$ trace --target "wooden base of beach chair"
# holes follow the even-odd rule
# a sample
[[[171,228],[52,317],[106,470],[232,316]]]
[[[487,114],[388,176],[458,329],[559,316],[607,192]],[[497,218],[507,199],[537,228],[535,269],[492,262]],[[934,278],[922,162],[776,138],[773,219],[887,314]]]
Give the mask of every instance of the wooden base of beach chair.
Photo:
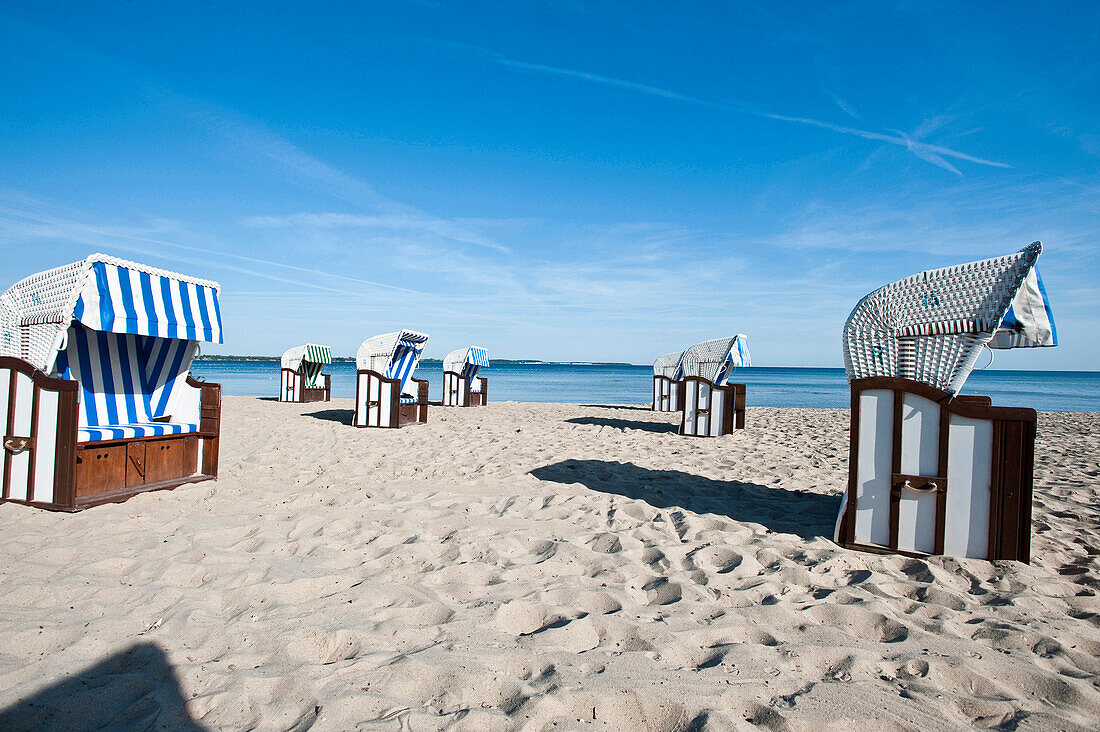
[[[284,367],[281,371],[281,387],[278,401],[301,403],[306,403],[326,401],[330,401],[331,389],[331,380],[329,374],[321,374],[324,378],[324,385],[317,387],[304,387],[304,377],[302,373]]]
[[[87,442],[78,442],[78,387],[76,382],[48,377],[20,359],[0,358],[0,408],[5,425],[1,466],[2,500],[55,510],[75,511],[104,503],[122,501],[138,493],[173,488],[182,484],[217,478],[221,405],[221,387],[187,378],[187,385],[194,388],[192,410],[200,429],[195,433]]]
[[[445,371],[443,385],[443,406],[484,406],[487,402],[487,378],[481,377],[476,377],[472,380],[463,376],[459,373],[451,371]]]
[[[679,383],[683,404],[683,412],[679,434],[684,435],[710,437],[730,434],[736,429],[745,429],[746,388],[745,384],[727,384],[719,387],[703,377],[688,376]]]
[[[388,378],[373,370],[358,370],[357,375],[357,383],[354,415],[352,424],[357,427],[398,428],[412,424],[427,423],[429,381],[412,378],[411,380],[417,387],[417,402],[400,403],[400,380]]]
[[[652,407],[653,411],[668,412],[679,411],[682,407],[681,383],[664,376],[654,376],[653,383],[653,398]]]
[[[956,397],[920,382],[897,378],[873,377],[851,381],[851,431],[849,481],[838,519],[836,538],[843,546],[867,551],[922,556],[943,554],[993,560],[1007,558],[1029,563],[1036,413],[1033,409],[992,407],[988,397]]]

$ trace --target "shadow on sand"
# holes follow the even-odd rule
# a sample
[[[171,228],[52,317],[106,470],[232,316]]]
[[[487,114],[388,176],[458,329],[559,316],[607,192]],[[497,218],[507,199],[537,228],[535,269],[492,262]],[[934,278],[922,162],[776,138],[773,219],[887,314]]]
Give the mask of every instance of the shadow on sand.
[[[661,433],[674,433],[678,431],[680,425],[663,422],[642,421],[600,417],[579,417],[565,420],[567,423],[587,425],[605,426],[622,429],[630,429]]]
[[[565,484],[580,483],[592,490],[641,500],[657,508],[680,508],[697,513],[713,513],[739,521],[758,523],[775,532],[794,534],[806,539],[818,536],[831,537],[839,505],[839,497],[735,481],[719,481],[675,470],[658,471],[639,467],[633,464],[596,460],[566,460],[532,470],[530,474],[541,480]]]
[[[648,412],[653,411],[649,405],[622,405],[600,404],[580,404],[577,406],[592,408],[596,408],[620,410],[644,411]]]
[[[164,652],[153,643],[140,643],[107,658],[92,667],[76,673],[0,711],[0,729],[13,732],[23,730],[167,729],[199,732],[204,729],[191,718],[185,707],[185,698]]]
[[[304,416],[312,417],[316,419],[341,423],[347,425],[351,425],[354,417],[354,409],[326,409],[318,411],[307,413]]]

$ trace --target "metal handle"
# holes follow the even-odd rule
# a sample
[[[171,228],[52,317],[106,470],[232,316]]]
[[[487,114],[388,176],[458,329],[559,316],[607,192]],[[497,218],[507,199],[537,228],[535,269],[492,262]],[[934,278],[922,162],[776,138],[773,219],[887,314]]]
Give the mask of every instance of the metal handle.
[[[3,442],[4,448],[14,455],[19,455],[32,447],[33,443],[32,439],[28,437],[6,437]]]

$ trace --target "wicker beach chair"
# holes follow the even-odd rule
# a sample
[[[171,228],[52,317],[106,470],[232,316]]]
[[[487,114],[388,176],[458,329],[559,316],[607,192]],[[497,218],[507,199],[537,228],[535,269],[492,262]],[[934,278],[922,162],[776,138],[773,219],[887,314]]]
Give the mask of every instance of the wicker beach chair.
[[[847,547],[918,555],[941,554],[989,559],[1030,560],[1030,522],[1036,417],[1033,409],[992,407],[988,397],[958,395],[984,349],[1057,346],[1056,330],[1046,294],[1035,265],[1042,248],[1038,241],[1011,255],[920,273],[874,291],[859,302],[848,319],[843,336],[844,359],[852,394],[849,481],[838,518],[835,539]]]
[[[681,400],[683,414],[679,434],[695,436],[721,436],[745,427],[746,388],[744,384],[728,383],[734,367],[750,365],[747,337],[741,333],[732,337],[711,340],[699,343],[683,352],[679,367]]]
[[[653,400],[652,407],[653,411],[669,412],[678,411],[681,407],[680,386],[679,381],[681,377],[681,362],[684,351],[662,355],[655,360],[653,367]]]
[[[94,253],[85,260],[26,277],[0,296],[0,418],[6,426],[0,468],[4,500],[73,512],[100,503],[124,500],[138,493],[217,477],[220,429],[221,387],[194,380],[188,373],[201,341],[222,343],[219,284]]]
[[[397,428],[407,425],[427,422],[428,392],[428,381],[412,378],[418,363],[428,336],[414,331],[402,330],[373,337],[363,342],[356,353],[357,375],[356,402],[353,424],[359,427]]]
[[[331,382],[329,374],[322,373],[323,367],[332,361],[330,347],[314,344],[306,344],[286,350],[281,359],[280,401],[303,403],[325,401],[329,401],[331,397]]]
[[[482,367],[490,367],[486,350],[480,347],[472,346],[451,352],[444,359],[443,406],[484,406],[487,402],[487,378],[477,375]]]

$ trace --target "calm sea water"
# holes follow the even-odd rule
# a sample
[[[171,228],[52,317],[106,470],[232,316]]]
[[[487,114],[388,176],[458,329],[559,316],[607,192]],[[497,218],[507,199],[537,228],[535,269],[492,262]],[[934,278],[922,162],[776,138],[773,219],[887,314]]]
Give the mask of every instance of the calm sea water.
[[[651,401],[652,375],[651,366],[528,364],[498,364],[481,372],[489,378],[490,400],[600,404],[642,404]],[[1100,372],[1046,372],[991,370],[972,373],[963,393],[989,395],[995,405],[1029,407],[1042,411],[1100,411]],[[736,369],[734,381],[747,384],[749,406],[848,408],[850,397],[843,369],[815,368],[752,368]],[[279,363],[275,361],[196,361],[193,368],[195,375],[222,384],[225,394],[251,396],[277,396],[279,385]],[[333,397],[355,397],[355,364],[349,362],[331,364]],[[415,376],[429,380],[431,400],[441,400],[442,366],[430,364],[418,369]]]

